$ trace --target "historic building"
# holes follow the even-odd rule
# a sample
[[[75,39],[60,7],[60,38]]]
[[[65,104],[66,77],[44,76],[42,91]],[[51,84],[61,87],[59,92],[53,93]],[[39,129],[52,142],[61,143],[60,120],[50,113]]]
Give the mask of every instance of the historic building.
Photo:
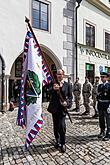
[[[10,2],[7,0],[1,2],[0,9],[0,20],[1,24],[0,29],[1,34],[0,45],[1,75],[1,80],[0,89],[2,89],[0,95],[0,111],[2,108],[2,104],[7,106],[10,100],[16,100],[17,92],[17,85],[19,85],[21,77],[21,68],[23,49],[24,41],[27,30],[27,26],[25,22],[25,16],[29,18],[34,32],[42,50],[45,56],[52,71],[55,72],[57,68],[63,67],[66,75],[73,74],[72,66],[73,64],[72,59],[73,61],[72,54],[73,46],[72,42],[68,42],[69,40],[73,40],[73,24],[74,13],[73,9],[75,4],[75,2],[71,0],[41,0],[10,0]],[[71,35],[72,37],[70,37],[70,33]]]
[[[89,77],[91,82],[93,83],[94,81],[94,76],[99,76],[101,71],[105,71],[109,73],[110,73],[110,1],[108,0],[82,0],[81,5],[78,9],[78,18],[77,22],[78,26],[78,34],[77,32],[78,40],[78,75],[80,78],[81,82],[83,82],[86,75],[87,76]]]
[[[89,77],[91,82],[93,83],[95,75],[99,75],[100,71],[110,72],[110,4],[109,0],[56,0],[10,0],[10,2],[6,0],[1,2],[0,7],[0,24],[1,22],[0,30],[1,34],[0,45],[0,104],[0,111],[6,104],[6,108],[11,98],[15,100],[17,95],[16,90],[16,81],[19,86],[21,75],[21,68],[23,49],[24,41],[27,30],[27,26],[25,22],[25,16],[29,18],[34,32],[46,59],[47,59],[49,66],[54,73],[57,68],[63,67],[66,76],[71,75],[73,81],[75,80],[77,75],[80,79],[83,84],[85,76]],[[79,2],[81,2],[79,6],[78,5]],[[76,8],[77,10],[77,16],[76,13]]]

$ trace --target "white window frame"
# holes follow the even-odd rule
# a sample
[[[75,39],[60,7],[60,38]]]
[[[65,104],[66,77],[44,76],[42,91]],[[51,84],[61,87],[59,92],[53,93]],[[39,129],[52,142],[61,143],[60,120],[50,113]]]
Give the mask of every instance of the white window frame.
[[[46,0],[38,0],[42,3],[44,3],[48,5],[48,30],[45,30],[34,28],[36,30],[45,32],[49,33],[47,32],[51,33],[51,2],[50,2]],[[32,23],[32,6],[33,0],[31,0],[31,25]]]
[[[93,23],[86,19],[84,19],[83,22],[83,35],[84,33],[83,38],[83,42],[85,46],[86,44],[86,24],[89,24],[95,27],[95,47],[93,48],[95,48],[98,46],[96,45],[97,41],[97,27],[95,23]]]
[[[104,35],[103,33],[103,42],[104,40],[103,45],[103,50],[106,51],[105,48],[105,33],[106,33],[110,34],[110,31],[109,31],[105,29],[103,31]]]

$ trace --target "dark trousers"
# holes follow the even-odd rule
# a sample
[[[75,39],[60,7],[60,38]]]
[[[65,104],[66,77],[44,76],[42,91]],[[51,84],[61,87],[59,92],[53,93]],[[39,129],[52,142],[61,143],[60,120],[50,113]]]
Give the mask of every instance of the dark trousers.
[[[109,105],[105,104],[107,105],[101,104],[98,103],[99,119],[99,123],[101,131],[101,132],[105,131],[105,123],[107,127],[106,135],[107,134],[109,134],[110,132],[110,113],[107,112],[107,109]]]
[[[57,112],[53,114],[52,113],[53,122],[53,126],[54,134],[56,141],[56,142],[60,142],[62,146],[63,145],[65,144],[65,136],[66,130],[65,117],[67,116],[63,115],[62,115]]]

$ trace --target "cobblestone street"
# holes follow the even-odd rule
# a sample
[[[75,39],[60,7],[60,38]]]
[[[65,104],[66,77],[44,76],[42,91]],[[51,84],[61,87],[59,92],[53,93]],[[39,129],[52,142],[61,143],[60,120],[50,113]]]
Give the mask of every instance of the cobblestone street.
[[[16,165],[14,164],[23,165],[56,165],[60,164],[61,165],[93,165],[91,164],[100,165],[109,165],[110,163],[110,142],[105,142],[97,138],[97,134],[99,133],[98,119],[92,119],[91,116],[82,116],[76,112],[70,111],[73,123],[71,124],[68,118],[66,118],[67,127],[66,140],[66,151],[63,155],[60,151],[54,148],[53,144],[54,144],[53,130],[52,125],[51,115],[46,111],[46,104],[43,104],[44,122],[44,124],[38,136],[34,139],[32,144],[27,152],[24,150],[25,136],[25,129],[20,128],[16,124],[17,109],[11,112],[9,111],[3,115],[4,114],[0,114],[0,165]],[[83,110],[83,105],[81,110],[82,112]]]

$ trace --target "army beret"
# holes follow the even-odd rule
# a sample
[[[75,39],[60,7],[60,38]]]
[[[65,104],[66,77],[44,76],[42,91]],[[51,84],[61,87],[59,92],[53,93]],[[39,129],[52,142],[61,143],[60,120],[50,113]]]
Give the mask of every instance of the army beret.
[[[109,74],[105,72],[101,72],[100,75],[100,76],[104,76],[109,77]]]
[[[101,78],[99,76],[95,76],[95,78]]]

